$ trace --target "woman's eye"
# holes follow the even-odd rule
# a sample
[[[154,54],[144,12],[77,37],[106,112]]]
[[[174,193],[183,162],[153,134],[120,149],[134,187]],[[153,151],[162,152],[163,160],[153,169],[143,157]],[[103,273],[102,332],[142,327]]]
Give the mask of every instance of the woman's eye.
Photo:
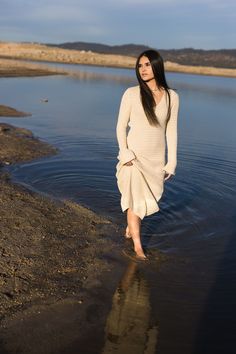
[[[148,63],[144,63],[146,64],[138,64],[138,68],[140,68],[144,66],[148,67],[152,64]]]

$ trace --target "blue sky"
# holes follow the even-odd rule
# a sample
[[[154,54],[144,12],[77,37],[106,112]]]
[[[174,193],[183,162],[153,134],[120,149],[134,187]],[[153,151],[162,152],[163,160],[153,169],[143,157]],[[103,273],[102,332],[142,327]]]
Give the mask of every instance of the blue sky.
[[[82,41],[102,43],[113,45],[130,43],[143,44],[159,49],[183,48],[190,47],[204,49],[236,48],[236,0],[84,0],[0,0],[0,41],[31,41],[47,43],[58,43],[76,41]]]

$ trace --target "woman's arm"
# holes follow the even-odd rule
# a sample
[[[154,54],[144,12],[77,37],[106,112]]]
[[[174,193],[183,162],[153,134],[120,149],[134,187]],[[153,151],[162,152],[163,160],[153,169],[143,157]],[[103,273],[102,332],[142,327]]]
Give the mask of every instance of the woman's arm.
[[[134,159],[135,159],[135,155],[132,151],[128,149],[127,142],[127,127],[130,117],[131,110],[131,106],[130,93],[128,88],[123,95],[122,98],[120,106],[117,124],[116,130],[117,138],[119,146],[119,152],[118,159],[122,162],[120,163],[125,164],[130,161]]]
[[[171,98],[171,113],[170,118],[167,124],[166,131],[167,154],[167,163],[164,167],[163,169],[166,173],[170,175],[174,175],[177,164],[177,123],[178,119],[179,101],[179,97],[178,95],[175,91],[174,94]]]

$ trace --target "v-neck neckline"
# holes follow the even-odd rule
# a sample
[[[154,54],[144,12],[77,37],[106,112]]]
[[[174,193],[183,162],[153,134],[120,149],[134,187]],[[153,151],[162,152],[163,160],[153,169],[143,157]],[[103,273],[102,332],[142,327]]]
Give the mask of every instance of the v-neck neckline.
[[[155,108],[156,108],[160,105],[162,101],[164,96],[166,95],[166,92],[165,89],[160,100],[157,104],[156,102]]]

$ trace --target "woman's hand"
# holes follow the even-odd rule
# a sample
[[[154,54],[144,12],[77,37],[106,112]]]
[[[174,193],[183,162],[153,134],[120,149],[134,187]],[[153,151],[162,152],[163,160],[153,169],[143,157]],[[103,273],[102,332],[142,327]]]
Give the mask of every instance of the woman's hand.
[[[133,160],[130,161],[124,164],[126,166],[132,166],[134,164],[132,162]]]
[[[171,174],[166,172],[164,177],[164,181],[166,181],[171,178],[172,178],[173,174]]]

